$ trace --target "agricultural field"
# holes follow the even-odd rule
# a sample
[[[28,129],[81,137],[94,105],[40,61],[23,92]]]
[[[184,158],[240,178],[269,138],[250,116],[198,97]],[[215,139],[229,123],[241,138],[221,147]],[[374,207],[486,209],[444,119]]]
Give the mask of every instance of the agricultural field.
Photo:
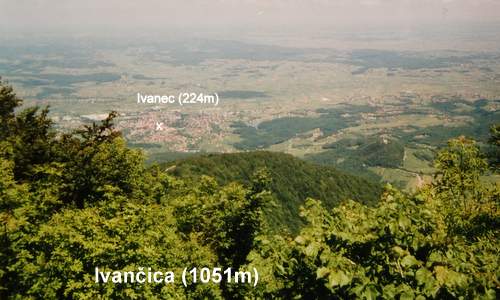
[[[0,45],[0,75],[14,86],[27,105],[50,105],[52,117],[60,131],[67,131],[86,123],[102,119],[113,109],[120,114],[117,125],[131,146],[144,149],[152,161],[163,161],[201,152],[218,153],[243,152],[257,149],[289,153],[312,162],[335,166],[346,171],[395,184],[400,187],[412,189],[430,180],[434,153],[447,139],[461,135],[471,136],[480,141],[486,141],[489,126],[500,121],[500,53],[492,50],[392,49],[382,42],[367,50],[358,40],[338,46],[325,38],[323,47],[309,48],[302,42],[284,42],[279,45],[270,45],[263,36],[245,41],[169,38],[153,41],[135,41],[96,39],[80,39],[75,43],[56,39],[51,43],[32,40],[29,49],[20,41],[10,41]],[[182,92],[219,96],[218,105],[210,102],[187,105],[138,103],[136,94],[177,95]]]

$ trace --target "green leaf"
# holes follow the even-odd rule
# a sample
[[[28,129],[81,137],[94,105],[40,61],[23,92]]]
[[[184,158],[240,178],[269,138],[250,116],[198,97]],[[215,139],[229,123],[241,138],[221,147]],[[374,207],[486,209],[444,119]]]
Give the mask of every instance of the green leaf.
[[[323,267],[318,269],[317,270],[316,275],[317,273],[317,279],[323,278],[327,276],[330,272],[328,268]]]
[[[305,254],[308,256],[316,256],[319,250],[319,246],[318,243],[314,242],[307,246],[305,250]]]
[[[405,228],[410,227],[411,224],[411,220],[407,217],[403,215],[402,214],[399,218],[398,223],[400,227]]]
[[[407,255],[402,259],[401,264],[406,267],[411,267],[417,265],[421,264],[420,263],[414,256],[410,255]]]
[[[368,300],[377,299],[377,298],[380,294],[377,289],[375,285],[369,284],[371,285],[367,285],[363,293],[362,294],[362,298],[364,298]]]
[[[408,252],[400,247],[399,246],[395,246],[391,249],[399,256],[403,256],[408,254]]]
[[[329,284],[331,287],[338,286],[343,286],[349,284],[351,280],[351,278],[344,273],[345,272],[338,270],[340,271],[332,272],[330,273],[328,278],[329,282]]]
[[[438,266],[435,268],[436,278],[441,285],[445,285],[449,287],[464,286],[467,282],[467,278],[466,276],[462,274],[449,269],[443,266]]]
[[[430,281],[431,280],[433,280],[432,272],[425,268],[421,268],[415,272],[415,277],[417,281],[420,285],[424,285]]]
[[[303,245],[306,243],[306,239],[302,236],[298,235],[300,236],[298,236],[295,238],[295,242],[298,244]]]

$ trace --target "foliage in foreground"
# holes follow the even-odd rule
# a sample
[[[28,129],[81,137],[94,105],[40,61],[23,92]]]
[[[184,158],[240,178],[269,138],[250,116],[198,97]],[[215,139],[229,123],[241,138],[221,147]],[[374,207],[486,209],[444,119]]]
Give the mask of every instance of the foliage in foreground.
[[[486,185],[479,179],[488,166],[474,141],[463,138],[450,141],[449,146],[439,153],[436,163],[437,173],[434,183],[410,196],[388,186],[376,207],[346,200],[334,209],[326,209],[318,200],[308,199],[301,212],[307,223],[298,236],[276,236],[269,233],[262,215],[272,198],[267,190],[271,176],[264,171],[256,173],[247,187],[234,183],[219,185],[215,179],[203,176],[193,181],[174,178],[155,167],[146,170],[142,153],[127,148],[119,133],[113,130],[113,114],[100,124],[94,124],[74,133],[58,136],[53,130],[46,110],[30,109],[15,114],[14,110],[20,103],[10,87],[0,84],[0,116],[2,123],[0,138],[0,292],[0,299],[94,299],[98,298],[157,299],[239,299],[244,298],[319,299],[384,298],[388,299],[461,298],[497,299],[499,291],[499,187]],[[178,278],[174,284],[129,284],[95,283],[94,268],[112,271],[136,271],[139,267],[175,271],[195,267],[228,267],[244,270],[254,267],[258,269],[261,280],[256,288],[232,284],[197,284],[190,281],[185,288]]]
[[[474,142],[463,137],[449,142],[448,147],[439,153],[435,165],[439,171],[433,184],[410,196],[388,186],[377,207],[368,207],[352,201],[347,201],[330,211],[324,209],[319,201],[309,199],[301,212],[309,223],[294,240],[287,241],[280,237],[274,239],[282,246],[278,248],[264,246],[251,253],[252,264],[268,270],[269,280],[278,284],[263,286],[260,297],[276,296],[287,299],[309,297],[316,299],[350,299],[355,298],[376,299],[477,298],[496,299],[500,288],[498,264],[500,248],[498,239],[500,215],[498,186],[489,186],[481,182],[479,177],[487,171],[487,165]]]

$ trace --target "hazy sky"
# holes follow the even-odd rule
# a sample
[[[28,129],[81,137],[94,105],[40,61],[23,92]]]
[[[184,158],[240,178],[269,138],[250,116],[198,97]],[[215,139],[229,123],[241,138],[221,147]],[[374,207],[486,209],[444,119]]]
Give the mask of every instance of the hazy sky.
[[[124,0],[0,0],[0,27],[4,31],[22,31],[26,32],[82,30],[91,32],[100,29],[124,30],[134,28],[163,29],[188,27],[195,28],[260,26],[258,28],[278,26],[282,27],[317,26],[352,26],[371,27],[383,25],[387,27],[412,26],[425,24],[450,25],[471,22],[500,22],[500,0],[139,0],[132,1]]]

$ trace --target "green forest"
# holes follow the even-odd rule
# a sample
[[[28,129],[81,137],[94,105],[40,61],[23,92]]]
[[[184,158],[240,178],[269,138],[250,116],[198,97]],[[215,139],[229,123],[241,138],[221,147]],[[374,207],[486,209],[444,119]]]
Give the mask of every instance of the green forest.
[[[433,182],[412,193],[404,192],[389,185],[383,186],[330,168],[313,165],[287,155],[258,152],[224,155],[210,155],[171,162],[165,165],[145,164],[146,156],[140,149],[130,148],[113,123],[118,114],[112,112],[101,122],[86,125],[72,132],[56,132],[48,108],[24,107],[9,84],[0,83],[0,299],[497,299],[500,292],[499,250],[500,190],[498,184],[483,180],[484,176],[499,171],[500,123],[491,128],[488,152],[471,138],[457,136],[437,153],[434,163],[436,170]],[[185,269],[195,268],[258,270],[259,280],[256,285],[224,281],[203,283],[188,279],[184,284],[177,276]],[[96,282],[96,267],[104,271],[136,272],[142,268],[175,272],[176,280],[171,283],[134,283]]]
[[[382,189],[379,184],[354,176],[342,172],[332,167],[315,165],[294,157],[288,154],[265,151],[255,151],[251,152],[222,154],[209,154],[173,162],[166,165],[168,172],[178,178],[182,178],[189,181],[198,181],[202,176],[207,175],[215,179],[221,186],[234,182],[239,182],[246,186],[250,186],[255,173],[261,171],[266,172],[268,177],[272,178],[266,188],[272,195],[273,202],[268,203],[264,214],[267,224],[276,232],[288,231],[296,234],[305,221],[299,214],[299,209],[306,198],[325,199],[321,201],[326,208],[331,209],[343,200],[348,199],[353,199],[368,205],[375,204],[381,195]]]

